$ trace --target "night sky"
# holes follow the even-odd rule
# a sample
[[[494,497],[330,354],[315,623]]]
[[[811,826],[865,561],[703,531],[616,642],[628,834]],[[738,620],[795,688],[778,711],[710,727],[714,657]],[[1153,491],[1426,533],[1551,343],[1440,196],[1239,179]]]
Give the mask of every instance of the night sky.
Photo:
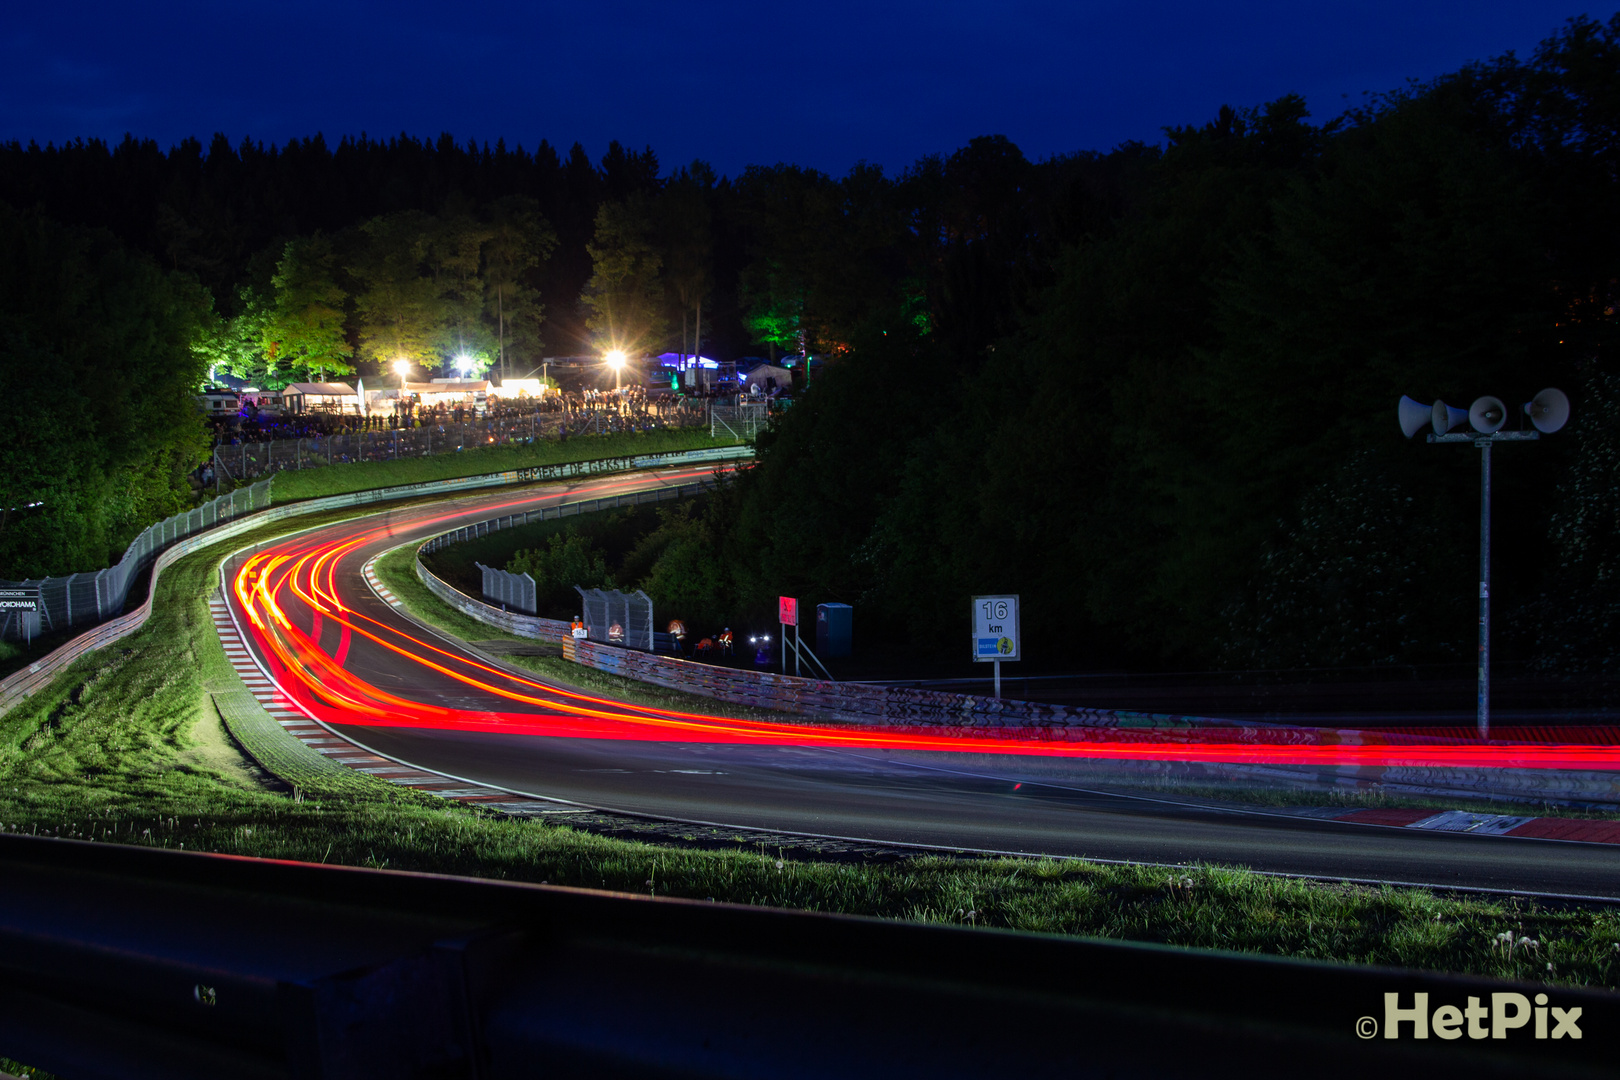
[[[752,163],[793,162],[840,174],[862,159],[898,171],[925,153],[950,152],[977,134],[1006,134],[1032,158],[1160,138],[1163,126],[1205,122],[1221,104],[1255,105],[1293,91],[1304,94],[1317,120],[1327,120],[1372,91],[1384,91],[1510,51],[1526,55],[1576,13],[1607,19],[1612,10],[1533,0],[1298,2],[970,2],[662,3],[382,3],[239,0],[233,3],[18,3],[0,26],[0,139],[41,142],[132,134],[169,146],[188,135],[276,141],[317,133],[438,136],[533,146],[545,138],[564,152],[576,140],[596,159],[611,139],[655,149],[665,169],[699,156],[729,175]]]

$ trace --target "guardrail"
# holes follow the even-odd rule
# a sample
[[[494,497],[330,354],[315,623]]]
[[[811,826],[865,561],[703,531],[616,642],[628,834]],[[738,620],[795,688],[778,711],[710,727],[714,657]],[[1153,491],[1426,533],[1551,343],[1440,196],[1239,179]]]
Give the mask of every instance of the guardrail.
[[[505,610],[472,597],[439,578],[422,563],[422,557],[452,544],[542,520],[550,520],[629,505],[639,505],[682,498],[714,490],[715,481],[706,480],[684,485],[560,504],[480,522],[434,536],[418,547],[415,562],[416,576],[436,597],[465,615],[519,636],[554,643],[572,641],[569,622]]]
[[[1315,1077],[1415,1076],[1434,1077],[1611,1076],[1620,1030],[1620,995],[1608,992],[1156,946],[897,922],[561,888],[0,835],[0,1053],[71,1078],[464,1078],[486,1080],[541,1076],[734,1077]],[[1492,1010],[1485,1025],[1435,1027],[1472,1005]]]
[[[414,483],[294,502],[233,519],[230,523],[202,532],[166,549],[153,565],[151,584],[140,607],[75,637],[42,658],[0,680],[0,715],[44,686],[76,659],[138,630],[149,616],[157,577],[163,567],[193,551],[267,523],[309,513],[411,497],[458,492],[512,484],[688,464],[701,464],[753,456],[750,447],[724,447],[693,451],[679,451],[549,465],[472,477]]]

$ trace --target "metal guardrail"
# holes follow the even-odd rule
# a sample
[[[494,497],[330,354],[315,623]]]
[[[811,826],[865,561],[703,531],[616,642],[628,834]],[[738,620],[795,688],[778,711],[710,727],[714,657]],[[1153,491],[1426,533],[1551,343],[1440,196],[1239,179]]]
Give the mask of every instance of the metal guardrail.
[[[656,467],[721,461],[752,455],[752,450],[742,447],[727,447],[692,451],[681,451],[550,465],[479,476],[416,483],[299,501],[240,517],[169,547],[152,566],[153,587],[161,570],[176,559],[215,542],[235,536],[266,523],[313,512],[424,495],[447,493],[511,484]],[[146,600],[135,610],[80,634],[49,654],[0,680],[0,715],[53,680],[65,668],[85,654],[137,631],[149,616],[153,588],[149,587]]]
[[[0,1050],[23,1062],[80,1080],[136,1078],[512,1078],[545,1076],[728,1077],[1357,1077],[1376,1075],[1442,1077],[1611,1076],[1620,1024],[1620,994],[1245,955],[592,892],[581,890],[0,835]],[[1395,1017],[1397,1038],[1385,1038],[1392,1002],[1400,1010],[1482,1007],[1523,1021],[1497,1038],[1424,1024],[1430,1038],[1414,1039],[1415,1020]],[[1572,1015],[1579,1039],[1549,1031]]]
[[[425,566],[421,557],[452,544],[542,520],[551,520],[630,505],[639,505],[677,499],[713,490],[715,481],[706,480],[669,488],[660,487],[641,492],[570,502],[476,523],[432,537],[416,549],[415,568],[418,580],[442,601],[469,617],[523,637],[555,643],[571,640],[568,622],[503,609],[471,597],[440,578]],[[604,641],[606,625],[598,628]]]
[[[434,536],[419,548],[419,554],[430,554],[450,545],[533,523],[605,510],[675,499],[702,491],[711,491],[715,486],[712,481],[700,481],[695,483],[626,494],[619,494],[565,503],[478,522]]]

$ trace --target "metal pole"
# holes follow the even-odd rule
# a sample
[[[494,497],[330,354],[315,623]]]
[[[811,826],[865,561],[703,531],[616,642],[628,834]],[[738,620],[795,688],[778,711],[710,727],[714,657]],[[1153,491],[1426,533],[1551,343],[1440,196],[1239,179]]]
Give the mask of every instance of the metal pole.
[[[1489,739],[1490,647],[1491,517],[1491,437],[1476,440],[1481,451],[1482,481],[1480,555],[1478,693],[1477,720],[1479,737],[1483,740]]]
[[[1001,697],[1001,682],[1000,659],[993,661],[994,685],[994,698],[999,701]]]
[[[786,630],[786,623],[780,623],[780,646],[782,669],[782,674],[786,676],[786,649],[787,645]]]

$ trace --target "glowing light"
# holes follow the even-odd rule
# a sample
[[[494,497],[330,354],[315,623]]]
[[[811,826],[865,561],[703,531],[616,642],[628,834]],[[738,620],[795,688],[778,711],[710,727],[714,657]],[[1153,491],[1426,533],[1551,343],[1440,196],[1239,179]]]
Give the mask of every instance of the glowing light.
[[[392,366],[395,373],[404,376],[410,371],[411,365],[409,361],[402,359],[395,360]]]
[[[425,511],[338,539],[286,538],[249,555],[233,577],[231,591],[247,619],[247,629],[281,688],[308,714],[327,723],[594,739],[882,749],[1095,759],[1370,767],[1588,769],[1620,771],[1620,732],[1612,728],[1583,728],[1584,742],[1573,742],[1566,731],[1530,728],[1502,730],[1492,742],[1479,742],[1469,729],[1356,732],[1353,743],[1340,731],[1229,725],[1173,718],[1141,718],[1128,727],[1102,718],[1093,726],[1067,728],[856,725],[751,721],[628,704],[538,682],[452,651],[366,614],[343,595],[367,546],[406,531],[468,517],[466,509],[448,513]],[[412,700],[367,682],[343,666],[351,642],[363,639],[395,656],[399,665],[414,665],[503,704],[499,708],[463,709]],[[478,508],[479,516],[578,497],[577,493],[531,496]],[[630,477],[600,482],[598,492],[628,491],[642,482]],[[338,643],[329,654],[319,642],[330,635],[329,623],[339,628]],[[707,474],[695,468],[670,477],[677,480]]]
[[[611,350],[605,354],[604,358],[608,365],[617,370],[623,367],[627,360],[626,354],[620,350]]]

